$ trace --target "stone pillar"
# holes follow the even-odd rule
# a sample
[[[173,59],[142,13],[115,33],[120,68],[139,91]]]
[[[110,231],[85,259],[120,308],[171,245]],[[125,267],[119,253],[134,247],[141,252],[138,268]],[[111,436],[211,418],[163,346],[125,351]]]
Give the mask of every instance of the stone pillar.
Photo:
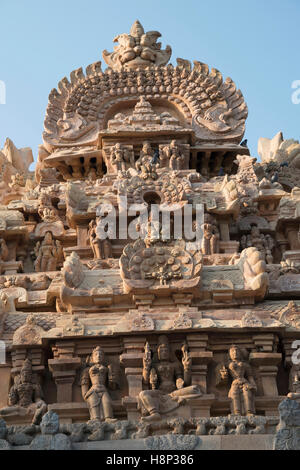
[[[276,381],[278,369],[278,365],[281,361],[281,353],[272,353],[256,352],[252,352],[249,357],[251,365],[258,367],[259,373],[261,378],[263,391],[264,396],[278,396],[278,390]]]
[[[11,381],[11,366],[8,364],[0,364],[0,409],[6,407],[7,407],[8,401],[8,394],[10,389]]]
[[[123,405],[126,407],[128,419],[136,420],[140,418],[140,412],[137,408],[137,398],[142,389],[142,383],[143,361],[144,349],[147,337],[141,336],[134,337],[130,336],[128,337],[124,337],[123,341],[124,345],[124,353],[121,355],[120,360],[121,364],[125,367],[125,374],[128,384],[128,396],[123,398]]]
[[[208,338],[208,334],[195,334],[188,334],[186,338],[192,361],[192,385],[198,385],[203,395],[199,398],[193,400],[189,403],[193,412],[193,416],[210,417],[210,409],[215,396],[207,394],[207,376],[208,364],[212,361],[213,353],[207,350]]]
[[[285,234],[289,242],[290,246],[290,250],[296,250],[300,249],[300,246],[298,238],[299,224],[291,224],[287,223],[285,229]]]
[[[71,403],[73,400],[73,385],[77,371],[81,364],[81,359],[78,357],[74,357],[75,343],[71,342],[57,342],[55,346],[52,348],[54,353],[54,359],[49,359],[48,363],[57,387],[57,403]]]
[[[77,233],[77,246],[80,247],[84,247],[88,246],[88,228],[85,224],[83,225],[77,225],[76,229]]]
[[[57,403],[68,403],[72,402],[73,398],[72,389],[73,391],[73,385],[76,375],[76,370],[80,367],[81,363],[80,358],[63,358],[61,359],[50,359],[48,362],[50,371],[51,371],[55,382],[57,387]]]
[[[263,407],[266,415],[278,415],[278,393],[277,380],[278,366],[281,361],[282,357],[281,353],[273,352],[276,348],[277,338],[274,334],[261,334],[253,336],[253,341],[258,352],[254,351],[250,353],[249,360],[251,366],[255,366],[257,368],[261,382],[261,391],[263,395],[262,397],[257,397],[257,401],[263,401],[264,403]]]

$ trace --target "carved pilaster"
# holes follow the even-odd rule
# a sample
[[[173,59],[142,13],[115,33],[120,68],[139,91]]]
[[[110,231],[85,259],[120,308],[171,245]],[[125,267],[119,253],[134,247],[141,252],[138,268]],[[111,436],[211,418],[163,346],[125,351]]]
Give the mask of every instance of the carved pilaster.
[[[123,339],[124,345],[124,353],[121,355],[120,360],[121,364],[125,367],[125,374],[128,384],[128,396],[124,397],[122,401],[127,411],[128,419],[137,419],[140,417],[140,413],[137,408],[137,398],[142,389],[142,381],[143,361],[144,349],[147,337],[139,336],[134,338],[134,342],[132,337],[126,337]]]

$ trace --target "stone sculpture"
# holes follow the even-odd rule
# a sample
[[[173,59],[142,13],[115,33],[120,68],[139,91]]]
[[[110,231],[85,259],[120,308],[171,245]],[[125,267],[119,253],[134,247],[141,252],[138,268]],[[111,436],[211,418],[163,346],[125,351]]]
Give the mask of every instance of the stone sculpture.
[[[32,366],[30,360],[26,358],[19,375],[15,376],[14,383],[9,392],[8,399],[8,404],[9,406],[0,410],[0,416],[4,417],[12,414],[16,414],[21,416],[31,414],[33,414],[32,423],[38,425],[43,415],[47,410],[47,406],[43,400],[42,390],[39,384],[35,383],[32,370]]]
[[[87,403],[89,408],[90,418],[92,421],[94,420],[110,422],[114,422],[113,413],[112,401],[108,391],[109,388],[113,389],[117,387],[117,379],[111,365],[106,365],[104,353],[100,347],[98,347],[93,350],[91,357],[91,364],[83,372],[81,378],[81,387],[83,398]]]
[[[157,356],[157,362],[153,362],[151,356],[151,351],[148,343],[146,344],[143,362],[143,381],[152,389],[143,391],[139,395],[139,405],[143,414],[149,415],[141,418],[145,421],[156,421],[162,419],[161,415],[171,412],[183,403],[189,400],[200,396],[201,394],[199,387],[190,385],[191,381],[191,358],[185,344],[182,349],[183,353],[182,361],[182,365],[170,361],[170,351],[167,336],[161,336],[158,341]]]
[[[232,381],[228,396],[232,401],[232,411],[234,415],[246,415],[250,416],[255,414],[254,396],[257,389],[253,376],[253,373],[249,364],[245,360],[241,350],[237,345],[232,345],[229,351],[230,362],[227,368],[225,366],[220,369],[220,373],[221,381],[227,381],[231,375]]]

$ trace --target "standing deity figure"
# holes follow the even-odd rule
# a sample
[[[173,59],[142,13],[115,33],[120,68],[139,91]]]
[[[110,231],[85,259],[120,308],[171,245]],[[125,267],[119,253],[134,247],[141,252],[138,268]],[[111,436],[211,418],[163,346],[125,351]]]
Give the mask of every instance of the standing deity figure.
[[[130,162],[130,154],[128,150],[123,147],[120,143],[116,143],[111,149],[110,156],[111,160],[111,164],[116,168],[118,172],[122,172],[122,173],[126,172],[127,167]]]
[[[172,170],[179,170],[184,169],[185,163],[185,157],[183,153],[181,151],[179,146],[175,140],[174,140],[170,143],[169,150],[169,165]]]
[[[182,347],[182,365],[178,362],[170,361],[170,350],[167,336],[160,336],[158,341],[157,360],[153,360],[149,344],[145,344],[145,352],[143,362],[143,382],[152,389],[140,392],[138,399],[139,405],[143,416],[142,421],[157,421],[161,419],[161,414],[172,412],[182,404],[191,399],[201,396],[201,392],[198,386],[191,385],[191,372],[192,362],[186,343]]]
[[[227,383],[230,374],[232,381],[228,396],[232,401],[232,411],[234,415],[255,415],[255,406],[254,399],[257,388],[254,379],[251,367],[244,359],[241,349],[237,345],[232,345],[229,350],[229,355],[231,360],[227,368],[224,365],[219,371],[221,380],[220,383]]]
[[[83,399],[87,402],[91,420],[114,422],[113,413],[112,401],[108,391],[109,388],[115,390],[118,385],[118,380],[111,364],[107,365],[104,352],[100,347],[96,347],[92,353],[90,366],[85,368],[81,377],[81,388]]]
[[[256,226],[254,224],[251,228],[251,233],[247,235],[243,235],[241,238],[241,245],[242,249],[250,247],[254,247],[258,249],[262,254],[265,260],[268,264],[272,264],[273,260],[272,251],[274,247],[274,241],[272,237],[268,234],[265,235],[260,233],[260,229]]]
[[[55,242],[51,232],[46,232],[43,242],[38,242],[35,248],[36,260],[34,264],[36,272],[40,272],[55,271],[57,266],[58,256],[58,248],[60,248]]]
[[[141,150],[139,159],[136,162],[136,167],[137,171],[141,172],[144,179],[150,178],[155,179],[157,178],[157,174],[155,170],[155,168],[159,168],[159,163],[155,163],[154,158],[154,152],[149,142],[144,142],[143,145],[142,150]]]
[[[204,255],[209,255],[219,253],[219,240],[220,236],[215,219],[209,214],[205,214],[204,218],[202,246],[201,250]]]
[[[88,234],[91,248],[92,248],[94,259],[100,259],[101,257],[101,241],[98,237],[96,229],[97,229],[97,224],[95,220],[94,219],[90,221],[89,226]]]
[[[9,406],[0,410],[0,415],[2,417],[14,414],[18,414],[23,416],[33,412],[34,414],[32,421],[33,424],[38,424],[47,410],[47,406],[43,400],[42,390],[39,384],[35,383],[32,370],[32,365],[30,360],[26,359],[23,364],[20,374],[15,377],[14,384],[9,391],[8,400],[8,404]]]
[[[92,220],[89,225],[89,233],[88,231],[89,236],[90,244],[92,248],[94,256],[94,260],[99,259],[107,259],[112,258],[112,245],[108,235],[110,234],[109,230],[103,230],[107,233],[107,237],[102,239],[99,236],[97,232],[97,227],[101,220],[100,216],[96,221]]]
[[[4,239],[2,237],[0,240],[0,260],[5,262],[6,261],[9,259],[9,251],[6,243]]]

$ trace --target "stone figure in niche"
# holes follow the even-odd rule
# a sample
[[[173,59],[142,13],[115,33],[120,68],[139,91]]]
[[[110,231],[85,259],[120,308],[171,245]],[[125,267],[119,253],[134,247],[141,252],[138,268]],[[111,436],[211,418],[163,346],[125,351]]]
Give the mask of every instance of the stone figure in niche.
[[[97,232],[97,225],[100,223],[101,219],[99,216],[96,221],[92,220],[89,225],[89,230],[88,234],[89,236],[90,244],[92,248],[94,256],[94,260],[101,259],[107,259],[112,258],[112,245],[109,239],[109,231],[107,238],[101,239]]]
[[[6,243],[4,239],[1,238],[0,241],[0,261],[8,261],[9,257],[9,251]]]
[[[254,379],[251,367],[246,361],[242,351],[238,346],[232,345],[229,350],[230,361],[227,368],[224,364],[219,371],[220,377],[219,384],[228,383],[229,377],[231,377],[232,381],[228,396],[232,401],[232,411],[234,415],[246,415],[250,416],[255,414],[255,406],[254,399],[257,388]]]
[[[257,226],[253,225],[251,229],[251,233],[247,235],[243,235],[241,239],[241,245],[242,249],[250,247],[254,247],[258,249],[263,255],[265,260],[268,264],[272,264],[273,260],[272,251],[275,245],[272,237],[268,234],[260,234],[260,230]]]
[[[36,260],[34,264],[35,270],[36,272],[40,272],[55,271],[57,267],[58,257],[60,248],[54,240],[51,232],[46,232],[43,242],[37,242],[35,249]]]
[[[119,171],[123,173],[126,172],[128,165],[130,162],[130,154],[128,150],[123,147],[120,143],[116,143],[111,149],[110,156],[111,160],[111,164]]]
[[[209,255],[219,253],[219,242],[220,236],[216,221],[210,214],[204,214],[203,234],[202,245],[201,250],[204,255]]]
[[[97,229],[97,224],[95,220],[91,220],[89,224],[89,229],[88,233],[90,244],[91,247],[93,251],[94,259],[100,259],[101,257],[101,241],[98,237],[96,229]]]
[[[160,336],[158,342],[157,359],[153,359],[149,344],[146,342],[143,364],[143,382],[148,385],[150,389],[140,392],[138,399],[143,421],[157,421],[161,419],[161,415],[171,412],[190,399],[201,396],[201,392],[198,386],[191,385],[191,373],[192,361],[185,343],[182,348],[182,364],[170,360],[170,349],[167,336]]]
[[[185,157],[183,153],[181,151],[179,146],[175,140],[173,140],[167,148],[167,152],[169,159],[169,165],[170,169],[175,170],[179,170],[184,169],[185,165]]]
[[[43,396],[41,386],[35,382],[32,370],[32,365],[30,360],[26,359],[23,364],[20,374],[15,377],[14,384],[9,391],[8,400],[8,404],[9,406],[0,410],[0,416],[5,416],[15,414],[21,415],[23,416],[30,413],[34,414],[32,421],[33,424],[39,424],[40,420],[47,410],[47,406],[43,399]]]
[[[96,347],[92,353],[91,360],[89,366],[85,368],[81,376],[81,389],[83,398],[88,405],[91,420],[114,422],[113,413],[112,401],[108,391],[110,389],[115,390],[118,386],[118,378],[111,364],[107,364],[104,352],[100,347]]]
[[[144,142],[143,145],[142,150],[141,150],[139,159],[136,162],[136,167],[137,171],[141,172],[141,176],[145,179],[149,178],[156,179],[158,176],[155,170],[155,169],[159,167],[159,163],[153,163],[154,159],[154,151],[151,146],[152,145],[148,142]]]

